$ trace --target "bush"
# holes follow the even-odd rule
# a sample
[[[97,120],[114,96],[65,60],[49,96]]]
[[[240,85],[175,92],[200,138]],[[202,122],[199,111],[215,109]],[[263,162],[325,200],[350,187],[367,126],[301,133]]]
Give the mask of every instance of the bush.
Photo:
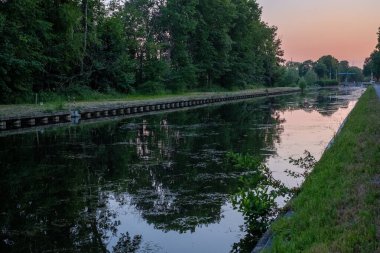
[[[287,68],[283,74],[279,83],[280,86],[295,86],[297,83],[300,77],[299,76],[298,70],[294,68]]]
[[[138,87],[138,91],[144,94],[160,94],[164,93],[165,89],[163,84],[159,82],[150,81],[146,82]]]
[[[307,84],[304,78],[301,78],[299,81],[298,86],[299,84],[299,88],[301,89],[302,93],[306,87]]]
[[[308,86],[314,85],[317,82],[318,78],[317,74],[312,70],[310,70],[305,74],[304,78]]]

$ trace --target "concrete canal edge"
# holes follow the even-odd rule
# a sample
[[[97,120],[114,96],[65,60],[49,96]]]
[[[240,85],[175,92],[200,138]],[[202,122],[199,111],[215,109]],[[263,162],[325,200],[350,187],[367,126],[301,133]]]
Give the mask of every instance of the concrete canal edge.
[[[252,253],[259,253],[263,251],[271,248],[273,240],[273,236],[274,236],[273,232],[270,227],[264,234],[258,242],[252,251]],[[288,218],[292,216],[293,216],[294,212],[290,210],[284,214],[279,216],[277,219],[282,218]]]
[[[79,120],[84,121],[105,118],[146,114],[161,111],[170,111],[178,109],[201,106],[239,100],[249,99],[253,98],[288,94],[300,92],[300,88],[284,87],[276,88],[226,93],[209,93],[201,95],[189,96],[178,98],[161,99],[140,101],[121,101],[117,103],[107,103],[84,106],[74,106],[69,110],[49,113],[39,112],[7,116],[0,116],[0,132],[5,131],[10,131],[40,126],[53,125],[57,125],[65,123],[78,123]]]

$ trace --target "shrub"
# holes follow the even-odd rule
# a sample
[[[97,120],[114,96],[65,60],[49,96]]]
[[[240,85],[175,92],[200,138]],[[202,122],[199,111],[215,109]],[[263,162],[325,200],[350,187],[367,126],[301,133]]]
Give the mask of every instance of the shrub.
[[[307,84],[304,78],[301,78],[299,81],[298,86],[299,84],[299,88],[301,89],[302,93],[306,87]]]
[[[317,82],[318,78],[317,74],[312,70],[309,70],[305,75],[304,77],[306,82],[308,86],[314,85]]]
[[[159,82],[150,81],[146,82],[138,87],[138,91],[144,94],[160,94],[164,93],[165,89],[164,90],[164,85],[161,83]]]

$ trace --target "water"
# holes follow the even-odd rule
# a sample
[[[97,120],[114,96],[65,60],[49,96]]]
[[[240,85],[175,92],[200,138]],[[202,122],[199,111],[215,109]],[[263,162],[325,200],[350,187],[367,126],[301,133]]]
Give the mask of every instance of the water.
[[[0,137],[0,202],[0,252],[219,252],[242,251],[253,248],[252,241],[245,245],[246,233],[244,215],[232,207],[231,197],[238,192],[241,185],[240,177],[248,177],[250,172],[224,166],[226,151],[241,152],[259,157],[272,171],[274,177],[290,187],[300,185],[303,179],[289,177],[284,170],[300,171],[288,162],[288,157],[300,157],[307,148],[318,160],[342,122],[354,106],[361,90],[340,91],[334,90],[324,90],[303,96],[297,95],[252,100],[165,114],[49,130],[25,134]],[[284,198],[276,200],[280,206],[284,205]]]

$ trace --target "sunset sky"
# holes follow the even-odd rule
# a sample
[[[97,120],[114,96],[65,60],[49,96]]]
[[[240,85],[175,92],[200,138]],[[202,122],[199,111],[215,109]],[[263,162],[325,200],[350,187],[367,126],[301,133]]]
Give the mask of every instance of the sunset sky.
[[[274,25],[278,27],[278,35],[282,42],[282,47],[285,51],[285,57],[287,60],[302,61],[310,59],[317,60],[320,56],[330,54],[341,60],[348,60],[350,64],[362,67],[365,59],[374,49],[377,42],[377,32],[380,25],[380,0],[256,0],[263,8],[263,20],[270,25]]]

